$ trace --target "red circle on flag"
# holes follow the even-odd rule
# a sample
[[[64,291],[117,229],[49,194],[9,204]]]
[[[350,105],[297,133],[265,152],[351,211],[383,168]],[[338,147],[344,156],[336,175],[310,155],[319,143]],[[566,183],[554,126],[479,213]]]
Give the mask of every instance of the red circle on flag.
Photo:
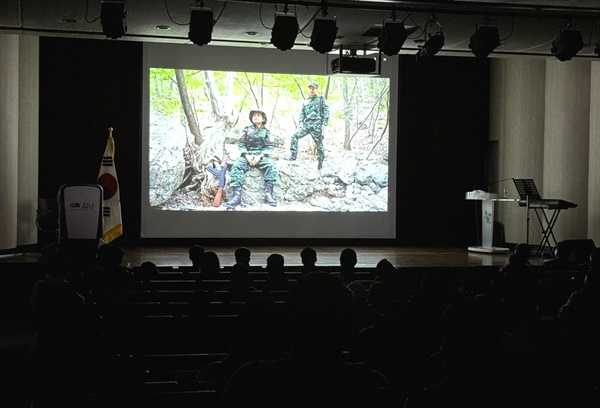
[[[113,197],[117,193],[118,189],[118,183],[115,177],[108,173],[104,173],[99,177],[97,182],[103,189],[103,200],[107,200]]]

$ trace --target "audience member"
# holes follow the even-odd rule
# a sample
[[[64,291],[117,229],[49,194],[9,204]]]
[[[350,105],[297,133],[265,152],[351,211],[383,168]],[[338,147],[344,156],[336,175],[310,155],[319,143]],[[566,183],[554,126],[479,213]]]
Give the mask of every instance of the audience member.
[[[201,273],[200,274],[199,280],[212,279],[217,279],[219,275],[221,267],[219,257],[215,252],[211,251],[206,251],[203,256],[201,260],[200,269]]]
[[[357,401],[365,390],[388,385],[388,382],[382,374],[371,369],[363,363],[347,363],[342,361],[342,350],[346,348],[352,334],[354,318],[354,306],[351,292],[337,276],[321,272],[314,272],[301,277],[292,287],[285,303],[285,323],[286,331],[291,343],[291,358],[269,361],[253,361],[239,368],[230,379],[225,390],[223,402],[225,407],[282,407],[286,406],[313,407],[358,406]]]
[[[69,260],[60,254],[54,254],[48,259],[46,279],[33,283],[30,294],[30,304],[34,329],[31,345],[34,356],[61,355],[77,355],[93,351],[101,353],[102,349],[92,350],[103,345],[103,335],[85,321],[85,299],[65,278],[70,267]]]
[[[520,243],[515,246],[514,254],[518,255],[522,258],[523,262],[523,264],[527,265],[531,265],[529,261],[531,256],[531,246],[528,244],[524,243]]]
[[[582,404],[587,404],[594,399],[593,390],[600,385],[600,248],[595,248],[591,254],[589,267],[585,274],[584,287],[572,293],[567,302],[558,311],[560,328],[563,330],[564,346],[568,355],[568,364],[564,379],[569,390],[573,393],[572,398]]]
[[[516,252],[509,257],[509,263],[501,268],[500,274],[492,279],[491,283],[492,295],[496,297],[501,303],[522,308],[531,309],[535,308],[537,301],[537,296],[535,282],[532,276],[530,267],[526,262],[526,258]]]
[[[347,285],[355,280],[355,267],[357,263],[357,255],[355,251],[350,248],[345,248],[340,254],[340,271],[343,281]]]
[[[238,263],[242,263],[250,267],[251,253],[251,252],[248,248],[244,247],[240,247],[235,250],[234,254],[235,262]]]
[[[531,274],[531,267],[526,263],[521,255],[514,253],[509,258],[509,263],[501,268],[499,274],[493,278],[490,283],[492,300],[499,305],[504,329],[512,334],[525,344],[530,344],[537,328],[537,306],[538,296],[536,283]]]
[[[369,296],[368,291],[364,285],[357,281],[352,281],[345,286],[352,292],[355,306],[355,333],[357,333],[364,328],[377,323],[380,316],[368,302],[368,298]]]
[[[146,261],[141,264],[137,271],[138,276],[137,277],[140,282],[147,283],[151,280],[156,279],[159,274],[159,270],[156,264],[150,261]]]
[[[385,314],[398,311],[398,307],[404,307],[408,300],[408,294],[407,289],[409,288],[408,279],[386,259],[381,259],[376,266],[376,276],[374,282],[371,283],[369,293],[369,302],[379,314]],[[392,303],[401,302],[400,306]]]
[[[248,300],[240,310],[234,332],[234,338],[228,354],[225,359],[211,363],[202,368],[196,377],[196,381],[216,381],[218,392],[222,389],[235,370],[248,362],[256,360],[273,360],[288,357],[283,332],[283,313],[281,309],[273,300],[263,297],[256,297]]]
[[[196,272],[200,272],[201,265],[202,259],[205,253],[205,248],[199,245],[192,245],[189,250],[189,258],[192,263],[191,271]]]
[[[442,360],[440,366],[445,369],[445,377],[439,384],[427,388],[420,394],[407,399],[404,408],[423,407],[503,407],[524,406],[524,393],[519,384],[506,374],[503,330],[499,314],[493,304],[482,298],[468,298],[451,303],[443,313],[440,323],[442,337],[440,351],[437,356]]]
[[[267,276],[263,291],[267,294],[272,291],[278,291],[289,290],[291,283],[285,275],[284,262],[284,257],[280,254],[270,254],[267,259],[267,264],[266,266]]]
[[[307,247],[302,250],[300,254],[301,258],[302,266],[299,270],[302,274],[309,274],[307,273],[318,271],[316,266],[317,258],[317,252],[311,247]]]
[[[226,286],[224,291],[229,291],[234,295],[234,299],[241,300],[245,298],[247,292],[256,290],[256,288],[252,286],[250,282],[249,283],[248,265],[244,263],[237,263],[231,268],[230,275],[230,285]]]
[[[104,268],[107,281],[116,284],[127,284],[135,282],[133,275],[126,267],[122,265],[124,254],[120,247],[112,244],[104,244],[99,247],[97,253],[97,263]]]
[[[407,311],[413,313],[435,314],[439,317],[447,306],[461,295],[456,283],[452,281],[452,273],[448,270],[427,270],[422,274],[420,292],[412,294],[408,303]]]
[[[550,269],[559,270],[565,270],[576,265],[575,262],[570,259],[572,252],[569,245],[566,242],[562,241],[557,243],[554,253],[555,258],[544,261],[543,264],[546,268]]]

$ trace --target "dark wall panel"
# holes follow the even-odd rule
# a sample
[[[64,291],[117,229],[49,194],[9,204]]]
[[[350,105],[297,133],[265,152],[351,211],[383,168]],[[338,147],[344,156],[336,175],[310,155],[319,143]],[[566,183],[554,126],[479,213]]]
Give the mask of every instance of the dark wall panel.
[[[475,244],[477,239],[477,229],[474,204],[464,200],[464,193],[475,188],[482,188],[485,174],[485,155],[489,130],[489,61],[484,59],[452,57],[436,57],[430,65],[422,66],[416,64],[413,56],[402,56],[400,66],[398,157],[398,235],[400,242],[415,245],[450,245],[463,246]]]
[[[130,241],[139,238],[140,210],[139,202],[141,173],[140,169],[141,123],[142,44],[138,42],[48,38],[42,38],[40,44],[40,137],[39,148],[40,160],[39,183],[39,198],[56,197],[59,187],[67,183],[95,183],[97,178],[108,134],[108,128],[113,126],[116,145],[115,162],[121,189],[121,200],[124,223],[124,234],[120,241]]]

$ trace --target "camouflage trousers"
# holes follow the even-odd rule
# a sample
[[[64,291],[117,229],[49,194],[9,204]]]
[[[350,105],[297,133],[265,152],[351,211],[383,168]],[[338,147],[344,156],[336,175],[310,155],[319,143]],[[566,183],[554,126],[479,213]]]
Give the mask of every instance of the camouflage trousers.
[[[325,156],[324,151],[323,139],[321,130],[321,126],[317,124],[314,125],[310,124],[303,124],[292,136],[291,141],[291,145],[290,150],[292,154],[297,154],[298,150],[298,140],[310,134],[315,143],[317,150],[318,160],[322,162]]]
[[[244,157],[241,157],[236,160],[232,166],[230,174],[230,186],[235,187],[242,186],[245,182],[245,173],[251,168]],[[263,157],[255,167],[257,168],[263,173],[265,184],[275,184],[277,177],[277,171],[275,163],[270,157]]]

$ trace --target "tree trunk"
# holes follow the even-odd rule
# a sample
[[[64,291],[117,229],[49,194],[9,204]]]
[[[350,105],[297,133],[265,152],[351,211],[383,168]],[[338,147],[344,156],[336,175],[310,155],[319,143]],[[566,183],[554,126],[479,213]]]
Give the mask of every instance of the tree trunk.
[[[194,137],[194,141],[196,145],[201,145],[203,140],[202,136],[191,102],[190,102],[184,75],[183,70],[179,69],[175,69],[175,76],[178,89],[184,113],[187,120],[187,123],[190,131]]]

